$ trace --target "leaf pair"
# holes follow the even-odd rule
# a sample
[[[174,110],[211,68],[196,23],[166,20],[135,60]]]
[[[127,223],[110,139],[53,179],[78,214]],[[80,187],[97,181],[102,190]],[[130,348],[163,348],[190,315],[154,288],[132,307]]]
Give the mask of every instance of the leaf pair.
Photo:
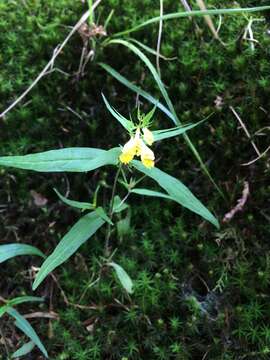
[[[107,151],[99,149],[83,148],[72,148],[68,149],[53,150],[41,153],[22,156],[16,156],[0,157],[0,165],[17,167],[40,171],[61,171],[65,169],[68,171],[84,172],[88,168],[97,168],[106,164],[110,164],[114,165],[118,163],[118,157],[121,152],[120,148],[115,148]],[[59,243],[51,255],[43,263],[33,285],[35,290],[48,274],[74,254],[81,245],[86,241],[106,222],[110,221],[102,208],[98,208],[93,211],[85,215],[76,223],[72,227]],[[198,214],[218,227],[218,223],[216,219],[207,209],[190,191],[187,187],[178,180],[157,168],[148,169],[139,162],[134,160],[132,163],[135,168],[141,172],[154,180],[166,191],[168,195],[159,193],[158,196],[176,201],[183,206]],[[11,244],[2,246],[2,262],[13,256],[27,254],[43,256],[37,249],[21,244],[15,245]],[[72,206],[82,208],[87,210],[91,208],[91,204],[76,202],[65,198],[58,193],[62,201]],[[150,190],[137,190],[133,191],[141,195],[152,196],[157,196],[157,191],[155,194]],[[125,205],[115,201],[115,213],[117,210],[117,202],[119,207]],[[1,258],[1,246],[0,248],[0,260]],[[57,167],[60,163],[60,170]]]
[[[23,356],[27,354],[32,350],[34,346],[37,346],[44,355],[44,356],[48,358],[48,354],[45,348],[37,334],[29,322],[16,310],[12,307],[27,302],[39,302],[43,301],[43,298],[34,297],[30,296],[21,296],[23,297],[18,297],[11,300],[1,307],[0,308],[0,318],[6,313],[15,319],[15,326],[20,329],[23,333],[31,339],[31,342],[24,345],[15,352],[11,357],[14,358],[19,356]]]
[[[183,125],[172,128],[160,130],[156,130],[152,131],[154,138],[154,142],[159,141],[173,137],[175,137],[183,134],[189,130],[197,126],[207,119],[201,121],[194,124],[191,124]],[[135,130],[136,127],[134,126],[133,122],[127,119],[122,115],[115,109],[110,105],[104,94],[102,94],[103,99],[107,108],[109,111],[122,126],[130,133]],[[154,109],[150,111],[149,116],[153,116]]]

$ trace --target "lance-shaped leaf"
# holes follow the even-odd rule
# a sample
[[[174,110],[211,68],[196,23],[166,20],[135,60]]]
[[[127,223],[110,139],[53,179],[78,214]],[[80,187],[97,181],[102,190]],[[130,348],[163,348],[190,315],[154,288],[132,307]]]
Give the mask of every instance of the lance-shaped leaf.
[[[12,359],[24,356],[31,352],[35,346],[34,342],[31,341],[23,345],[16,351],[12,354]]]
[[[154,180],[177,202],[183,206],[194,212],[198,214],[202,217],[210,222],[218,228],[219,228],[219,224],[216,218],[212,214],[192,193],[182,182],[166,173],[155,167],[150,169],[146,168],[142,163],[136,160],[133,160],[132,163],[136,169],[148,176]]]
[[[105,104],[107,108],[112,115],[127,131],[132,132],[133,129],[135,128],[133,124],[130,120],[128,120],[118,112],[110,105],[108,101],[104,95],[103,93],[102,96],[102,97]]]
[[[132,193],[133,193],[144,196],[148,196],[155,197],[164,198],[169,200],[173,200],[174,202],[174,198],[166,194],[159,192],[147,189],[141,188],[135,188],[130,191]]]
[[[39,348],[46,358],[48,358],[48,354],[45,348],[37,334],[29,322],[16,310],[12,308],[7,309],[7,313],[15,319],[15,325],[26,335],[30,338],[35,345]]]
[[[98,63],[101,67],[115,78],[121,83],[134,92],[138,94],[146,99],[158,108],[165,114],[173,121],[174,121],[174,115],[170,112],[168,108],[161,103],[160,101],[144,90],[142,89],[138,86],[131,82],[110,66],[106,64],[102,63]]]
[[[105,165],[117,165],[120,150],[117,148],[106,151],[106,150],[91,148],[64,148],[66,149],[52,150],[40,153],[32,154],[21,156],[8,156],[0,157],[0,166],[13,167],[22,169],[31,170],[42,172],[60,172],[64,171],[75,172],[83,172],[90,171]]]
[[[78,208],[82,210],[93,210],[94,207],[93,204],[85,202],[82,202],[71,200],[65,197],[58,192],[57,189],[54,188],[54,190],[62,202],[69,206],[76,208]]]
[[[78,222],[75,223],[75,224],[61,240],[53,252],[45,261],[42,265],[38,273],[33,285],[33,290],[35,290],[50,272],[60,265],[72,256],[82,244],[88,240],[105,222],[96,211],[84,215]]]
[[[119,213],[127,209],[128,207],[129,209],[129,205],[124,202],[121,199],[117,194],[114,198],[113,203],[113,213]]]
[[[38,249],[37,248],[30,245],[24,244],[17,244],[16,243],[12,244],[0,245],[0,263],[1,263],[9,259],[17,256],[28,255],[32,255],[39,256],[45,258],[46,256]]]
[[[7,310],[12,307],[26,302],[40,302],[44,301],[44,299],[40,297],[26,296],[20,296],[22,297],[17,297],[8,301],[6,304],[0,307],[0,318],[4,315]]]
[[[119,280],[121,284],[128,293],[131,294],[133,293],[133,283],[131,279],[125,270],[119,265],[113,262],[108,263],[108,265],[112,267],[113,267]]]
[[[172,128],[161,130],[156,130],[152,131],[154,138],[154,142],[159,141],[173,137],[175,137],[185,133],[187,131],[197,126],[202,123],[205,119],[203,120],[198,122],[194,124],[190,124]]]

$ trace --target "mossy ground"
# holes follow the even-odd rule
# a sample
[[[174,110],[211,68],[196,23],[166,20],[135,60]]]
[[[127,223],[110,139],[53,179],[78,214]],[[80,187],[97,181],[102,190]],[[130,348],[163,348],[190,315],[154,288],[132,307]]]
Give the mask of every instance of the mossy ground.
[[[70,302],[93,308],[79,309],[65,303],[56,283],[50,278],[35,292],[47,299],[41,310],[52,310],[59,314],[59,320],[53,320],[48,328],[48,320],[32,320],[33,324],[43,340],[52,359],[212,359],[267,359],[270,355],[270,330],[269,281],[270,273],[269,218],[269,162],[266,157],[249,166],[240,165],[255,158],[256,153],[229,107],[233,106],[241,116],[261,152],[267,148],[269,131],[270,41],[267,18],[254,24],[255,50],[251,51],[251,43],[241,39],[248,20],[242,15],[222,17],[220,35],[226,46],[214,40],[202,18],[195,20],[202,31],[196,32],[193,23],[187,19],[172,20],[164,25],[162,54],[178,59],[168,62],[161,61],[161,75],[182,122],[195,122],[214,113],[208,122],[193,130],[189,134],[226,199],[222,199],[201,170],[182,138],[165,142],[156,147],[160,167],[183,181],[220,219],[241,197],[244,180],[250,183],[250,196],[244,210],[217,231],[189,212],[168,202],[157,200],[131,198],[132,216],[130,233],[120,241],[114,233],[111,245],[117,249],[115,260],[125,268],[135,282],[135,294],[128,298],[110,270],[102,272],[102,280],[86,291],[87,286],[99,273],[99,260],[103,253],[104,239],[102,231],[81,248],[77,254],[54,273]],[[125,141],[126,137],[119,125],[107,112],[101,98],[102,91],[118,110],[126,115],[135,110],[136,96],[105,73],[98,65],[98,60],[107,63],[154,95],[161,98],[151,76],[139,60],[124,48],[113,46],[97,49],[96,59],[88,64],[86,75],[78,81],[74,75],[78,68],[82,42],[76,34],[56,62],[56,66],[71,76],[55,72],[45,77],[20,105],[1,119],[1,154],[23,154],[68,146],[91,146],[109,148]],[[52,189],[56,187],[63,193],[70,187],[70,198],[84,201],[92,196],[98,182],[102,185],[100,203],[108,201],[113,177],[113,168],[86,174],[42,174],[2,169],[0,181],[1,217],[1,243],[20,242],[32,244],[49,254],[70,225],[77,219],[79,214],[59,203]],[[3,110],[29,85],[51,57],[54,49],[63,39],[85,9],[80,1],[50,0],[44,1],[9,1],[0,3],[0,41],[1,45],[0,103]],[[111,10],[115,10],[107,32],[112,33],[127,28],[159,13],[159,4],[146,0],[142,2],[111,0],[97,9],[101,25]],[[25,257],[16,259],[1,265],[0,295],[6,298],[32,293],[27,269],[40,263],[38,259]],[[156,46],[157,26],[150,26],[133,35],[152,48]],[[48,199],[47,205],[39,209],[34,203],[29,190],[35,190]],[[159,127],[173,125],[158,111],[154,126]],[[164,1],[166,13],[180,10],[180,2]],[[208,1],[209,6],[228,7],[228,2]],[[5,330],[17,346],[10,322]],[[258,1],[238,1],[243,6],[256,6]],[[5,360],[4,347],[0,343],[0,353]],[[143,101],[145,111],[152,107]],[[36,353],[26,359],[37,359]],[[219,96],[222,104],[215,106]],[[31,312],[26,305],[23,312]],[[261,129],[260,135],[253,135]]]

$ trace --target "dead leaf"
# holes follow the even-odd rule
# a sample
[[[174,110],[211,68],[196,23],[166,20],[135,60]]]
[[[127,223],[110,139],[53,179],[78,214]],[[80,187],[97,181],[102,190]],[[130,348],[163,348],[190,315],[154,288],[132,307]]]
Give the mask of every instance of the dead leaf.
[[[34,203],[37,207],[41,207],[45,206],[48,202],[48,199],[43,196],[43,195],[39,193],[34,190],[31,190],[30,193],[34,201]]]

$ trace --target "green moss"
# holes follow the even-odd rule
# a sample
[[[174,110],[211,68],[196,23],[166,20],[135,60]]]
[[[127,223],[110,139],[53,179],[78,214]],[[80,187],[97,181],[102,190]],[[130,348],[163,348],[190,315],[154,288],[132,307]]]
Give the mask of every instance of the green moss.
[[[270,273],[269,246],[268,159],[263,159],[248,168],[241,165],[257,156],[244,132],[229,108],[233,106],[242,118],[252,135],[268,125],[269,91],[269,48],[268,23],[254,23],[254,35],[259,42],[252,52],[249,42],[240,40],[248,20],[243,15],[223,17],[220,35],[226,46],[214,40],[202,17],[195,20],[202,31],[196,32],[193,23],[187,19],[175,20],[164,24],[162,54],[178,58],[168,62],[161,61],[161,74],[179,116],[184,123],[195,122],[213,113],[209,121],[190,132],[190,136],[220,187],[225,191],[227,202],[223,201],[200,170],[197,163],[181,138],[165,142],[155,148],[160,167],[179,178],[222,219],[223,215],[233,207],[241,195],[244,180],[249,180],[251,195],[244,212],[237,214],[230,224],[224,224],[218,233],[186,210],[162,200],[130,198],[132,221],[130,234],[120,241],[113,232],[112,245],[118,249],[114,260],[123,266],[134,281],[135,291],[131,297],[126,295],[110,269],[102,269],[101,280],[89,288],[89,284],[99,276],[104,239],[102,231],[81,248],[78,254],[56,271],[57,278],[70,302],[83,305],[85,309],[66,305],[54,283],[53,310],[59,313],[60,320],[52,321],[54,338],[48,340],[46,328],[35,324],[53,359],[202,359],[206,353],[209,359],[269,358],[269,310],[268,292]],[[75,76],[82,48],[81,38],[76,34],[56,62],[55,66],[72,76],[55,72],[45,77],[25,99],[1,121],[1,154],[19,154],[69,146],[99,146],[105,149],[123,142],[126,136],[105,109],[100,96],[102,90],[117,109],[127,116],[135,110],[136,96],[110,77],[97,65],[98,61],[106,62],[151,93],[162,99],[150,74],[134,55],[119,46],[97,47],[96,59],[88,64],[86,75],[78,81]],[[81,200],[91,198],[98,182],[102,185],[98,200],[101,205],[109,199],[109,186],[113,175],[110,168],[93,174],[43,175],[1,169],[0,200],[8,206],[1,214],[0,233],[5,242],[21,241],[34,244],[49,254],[70,225],[78,218],[79,214],[59,204],[51,188],[55,186],[64,193],[70,187],[70,198]],[[2,111],[29,86],[51,57],[54,50],[86,8],[78,1],[46,1],[5,2],[0,4],[0,42],[4,45],[0,57],[0,104]],[[115,11],[108,28],[108,34],[125,29],[158,14],[158,4],[153,8],[153,1],[138,2],[109,0],[105,6],[101,3],[96,15],[100,15],[100,25],[106,19],[111,9]],[[1,267],[5,280],[0,281],[1,296],[10,297],[24,289],[30,293],[29,282],[20,272],[32,265],[39,265],[39,259],[23,259],[5,264]],[[156,48],[157,24],[131,35],[151,47]],[[32,188],[48,198],[48,204],[44,210],[34,207],[30,192]],[[261,136],[252,136],[262,152],[268,145],[266,128]],[[163,114],[156,112],[156,127],[167,127],[173,125]],[[166,13],[180,10],[180,2],[167,1]],[[207,1],[209,7],[227,7],[227,2]],[[258,5],[255,1],[238,1],[243,6]],[[53,282],[49,279],[47,285],[37,291],[42,294]],[[144,100],[142,106],[145,111],[151,108]],[[156,57],[149,56],[154,64]]]

